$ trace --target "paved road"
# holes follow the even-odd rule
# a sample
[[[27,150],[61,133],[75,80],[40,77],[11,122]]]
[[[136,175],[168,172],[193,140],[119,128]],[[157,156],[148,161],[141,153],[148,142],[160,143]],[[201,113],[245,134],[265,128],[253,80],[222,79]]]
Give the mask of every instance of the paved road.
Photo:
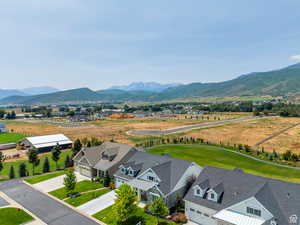
[[[6,200],[0,197],[0,207],[8,206],[9,204]]]
[[[11,198],[28,210],[38,217],[44,222],[49,225],[100,225],[88,217],[87,217],[77,212],[66,206],[46,195],[25,184],[19,179],[15,180],[7,181],[0,182],[0,191],[4,192],[7,196]]]
[[[245,118],[241,118],[230,120],[225,120],[214,122],[209,123],[205,123],[190,125],[174,128],[163,130],[137,130],[129,131],[128,133],[129,135],[138,136],[154,136],[167,135],[171,134],[185,131],[194,129],[205,128],[213,127],[225,124],[237,123],[238,122],[248,121],[255,120],[263,118],[264,117],[243,117]]]

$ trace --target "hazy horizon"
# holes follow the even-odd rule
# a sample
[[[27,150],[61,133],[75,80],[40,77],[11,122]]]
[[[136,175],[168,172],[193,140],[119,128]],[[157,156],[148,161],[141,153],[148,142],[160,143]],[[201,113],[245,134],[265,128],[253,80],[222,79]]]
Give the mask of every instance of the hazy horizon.
[[[230,0],[222,2],[216,0],[208,1],[193,0],[188,2],[175,0],[143,2],[135,0],[127,2],[116,0],[109,1],[95,0],[90,1],[76,0],[51,0],[39,1],[5,0],[0,3],[0,21],[2,32],[0,43],[2,53],[0,57],[1,89],[20,89],[39,86],[49,86],[63,90],[84,87],[88,87],[94,90],[106,89],[112,86],[125,85],[134,82],[181,83],[204,82],[217,82],[233,79],[243,74],[277,69],[300,62],[300,34],[298,21],[300,21],[300,2],[296,0],[261,1],[257,0],[249,1]]]

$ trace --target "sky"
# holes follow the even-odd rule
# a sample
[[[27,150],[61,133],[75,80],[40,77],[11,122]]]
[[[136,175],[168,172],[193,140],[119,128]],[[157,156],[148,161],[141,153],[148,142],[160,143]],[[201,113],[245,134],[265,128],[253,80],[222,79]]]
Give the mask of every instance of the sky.
[[[44,85],[65,89],[88,87],[94,90],[104,89],[114,85],[122,85],[140,81],[145,82],[154,81],[164,83],[216,82],[231,79],[246,73],[272,70],[300,62],[300,0],[294,0],[206,0],[162,0],[143,1],[139,0],[42,0],[1,0],[0,5],[0,89],[13,89]]]

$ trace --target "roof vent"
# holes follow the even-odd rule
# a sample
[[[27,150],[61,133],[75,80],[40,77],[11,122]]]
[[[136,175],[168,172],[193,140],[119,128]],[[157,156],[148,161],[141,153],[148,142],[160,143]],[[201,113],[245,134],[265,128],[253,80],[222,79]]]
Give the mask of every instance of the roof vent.
[[[287,193],[287,197],[289,200],[291,196],[290,193]]]

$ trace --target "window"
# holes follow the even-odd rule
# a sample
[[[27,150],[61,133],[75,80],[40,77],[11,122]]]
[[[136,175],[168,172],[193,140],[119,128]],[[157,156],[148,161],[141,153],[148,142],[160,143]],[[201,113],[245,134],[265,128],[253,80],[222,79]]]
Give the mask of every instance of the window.
[[[132,176],[133,175],[133,171],[131,170],[130,169],[128,173],[130,173],[128,174]]]
[[[197,189],[196,192],[197,195],[201,195],[201,193],[200,189]]]
[[[191,212],[195,212],[195,209],[191,208],[190,209]]]
[[[204,213],[204,216],[209,217],[210,217],[208,214]]]
[[[122,168],[121,171],[124,175],[126,171],[125,168]]]
[[[203,213],[197,210],[197,214],[201,214],[200,215]]]
[[[249,207],[247,207],[247,213],[250,214],[255,215],[260,217],[261,215],[261,210],[259,210]]]
[[[210,196],[211,196],[211,199],[215,199],[215,196],[212,192]]]
[[[148,180],[150,181],[154,181],[155,180],[153,176],[148,176]]]

